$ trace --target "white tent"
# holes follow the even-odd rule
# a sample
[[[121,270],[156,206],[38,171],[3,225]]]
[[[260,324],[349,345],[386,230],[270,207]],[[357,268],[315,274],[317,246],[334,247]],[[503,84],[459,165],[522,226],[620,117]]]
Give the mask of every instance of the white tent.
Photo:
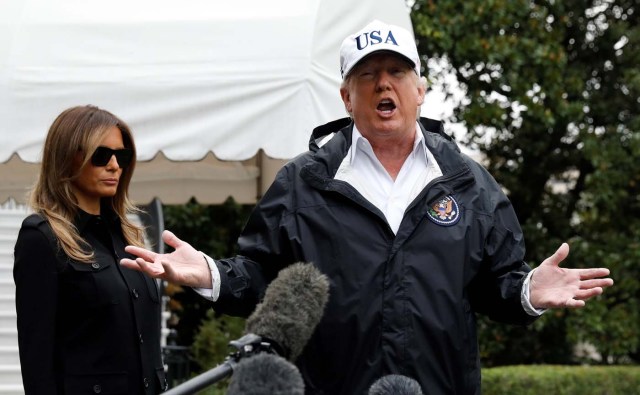
[[[51,122],[63,109],[80,104],[93,104],[113,112],[131,125],[138,149],[138,164],[131,188],[133,200],[145,204],[156,196],[165,203],[183,203],[194,195],[201,203],[219,203],[231,195],[240,203],[254,203],[284,161],[306,150],[309,136],[315,126],[346,115],[339,94],[339,47],[343,38],[375,18],[412,29],[405,0],[245,0],[241,1],[197,0],[172,1],[164,0],[1,0],[0,5],[0,204],[10,198],[22,201],[36,175],[44,138]]]

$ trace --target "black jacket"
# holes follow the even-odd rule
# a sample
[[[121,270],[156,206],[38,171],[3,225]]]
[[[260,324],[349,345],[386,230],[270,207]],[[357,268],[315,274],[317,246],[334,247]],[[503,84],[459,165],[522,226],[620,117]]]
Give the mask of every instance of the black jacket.
[[[75,222],[80,234],[93,248],[96,260],[93,264],[72,261],[58,248],[49,224],[41,216],[34,214],[24,219],[15,248],[14,280],[16,285],[16,303],[20,360],[25,394],[67,395],[100,393],[105,394],[157,394],[166,386],[160,348],[160,298],[156,282],[138,272],[125,269],[119,265],[119,259],[129,255],[124,252],[125,244],[116,215],[95,216],[82,212]]]
[[[407,209],[398,231],[394,234],[381,212],[348,184],[333,178],[351,143],[352,124],[345,118],[317,128],[312,137],[309,151],[285,165],[252,214],[239,240],[240,256],[218,262],[223,277],[221,295],[213,308],[231,314],[249,314],[269,282],[281,268],[298,261],[312,262],[330,278],[330,298],[322,320],[297,363],[305,380],[308,394],[364,394],[377,378],[392,372],[416,378],[428,395],[480,393],[480,373],[475,314],[482,313],[502,322],[525,324],[535,320],[522,309],[520,296],[523,280],[530,269],[523,260],[525,250],[522,231],[510,203],[496,182],[483,167],[460,152],[457,146],[444,135],[438,122],[422,120],[432,131],[422,130],[428,148],[436,159],[444,175],[428,184]],[[314,141],[329,133],[336,134],[320,149]]]

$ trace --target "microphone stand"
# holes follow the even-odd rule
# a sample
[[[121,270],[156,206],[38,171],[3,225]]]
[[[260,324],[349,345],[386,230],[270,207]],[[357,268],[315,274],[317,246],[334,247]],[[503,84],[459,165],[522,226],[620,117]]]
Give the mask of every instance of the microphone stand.
[[[218,382],[232,374],[234,369],[241,359],[255,355],[262,352],[278,354],[272,344],[266,341],[260,336],[250,333],[237,340],[231,341],[229,345],[237,350],[228,355],[223,363],[161,394],[164,395],[188,395],[193,394],[209,386]]]

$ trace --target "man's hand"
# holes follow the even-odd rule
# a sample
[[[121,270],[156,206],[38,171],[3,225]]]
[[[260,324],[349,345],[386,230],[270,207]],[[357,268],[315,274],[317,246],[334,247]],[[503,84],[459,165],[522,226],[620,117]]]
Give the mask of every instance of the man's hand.
[[[609,269],[605,268],[575,269],[568,269],[560,268],[559,264],[569,255],[569,244],[563,243],[553,255],[543,261],[535,270],[531,278],[530,291],[530,301],[533,307],[538,309],[563,307],[576,308],[583,307],[586,300],[603,293],[603,288],[613,285],[613,280],[609,278],[601,278],[609,275]]]
[[[210,270],[202,253],[196,250],[189,244],[181,240],[170,231],[165,230],[162,235],[163,242],[176,250],[168,254],[158,254],[143,248],[132,246],[126,246],[125,251],[139,257],[134,260],[126,258],[121,259],[121,265],[125,267],[143,272],[154,278],[158,278],[182,285],[200,288],[212,288],[212,282]]]

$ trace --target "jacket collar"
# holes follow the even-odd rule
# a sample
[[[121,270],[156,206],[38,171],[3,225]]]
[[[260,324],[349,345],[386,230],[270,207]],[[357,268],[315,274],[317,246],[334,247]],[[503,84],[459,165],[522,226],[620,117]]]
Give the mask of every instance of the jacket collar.
[[[353,127],[353,122],[351,118],[345,117],[314,128],[309,141],[309,150],[315,152],[329,139],[338,132],[348,128],[350,131]],[[419,122],[424,131],[438,134],[450,141],[452,141],[451,137],[444,132],[444,126],[442,121],[428,118],[420,117]]]
[[[328,123],[315,128],[310,138],[309,147],[314,160],[306,166],[305,173],[312,173],[313,178],[333,178],[352,143],[353,121],[349,118],[343,118]],[[458,173],[468,168],[459,148],[445,132],[442,121],[425,118],[420,118],[418,123],[423,134],[426,146],[434,156],[444,175]]]
[[[322,191],[333,191],[347,197],[382,217],[378,209],[365,199],[344,181],[333,179],[352,143],[352,134],[353,124],[350,119],[344,118],[319,127],[315,129],[310,142],[310,151],[300,157],[301,167],[299,175],[309,186]],[[443,131],[442,122],[420,118],[419,124],[426,146],[433,155],[439,166],[443,175],[430,183],[431,187],[425,188],[407,210],[418,204],[424,209],[426,204],[439,197],[449,195],[465,188],[475,181],[468,161],[473,161],[461,153],[457,145]],[[332,134],[331,138],[320,145],[319,141]]]

